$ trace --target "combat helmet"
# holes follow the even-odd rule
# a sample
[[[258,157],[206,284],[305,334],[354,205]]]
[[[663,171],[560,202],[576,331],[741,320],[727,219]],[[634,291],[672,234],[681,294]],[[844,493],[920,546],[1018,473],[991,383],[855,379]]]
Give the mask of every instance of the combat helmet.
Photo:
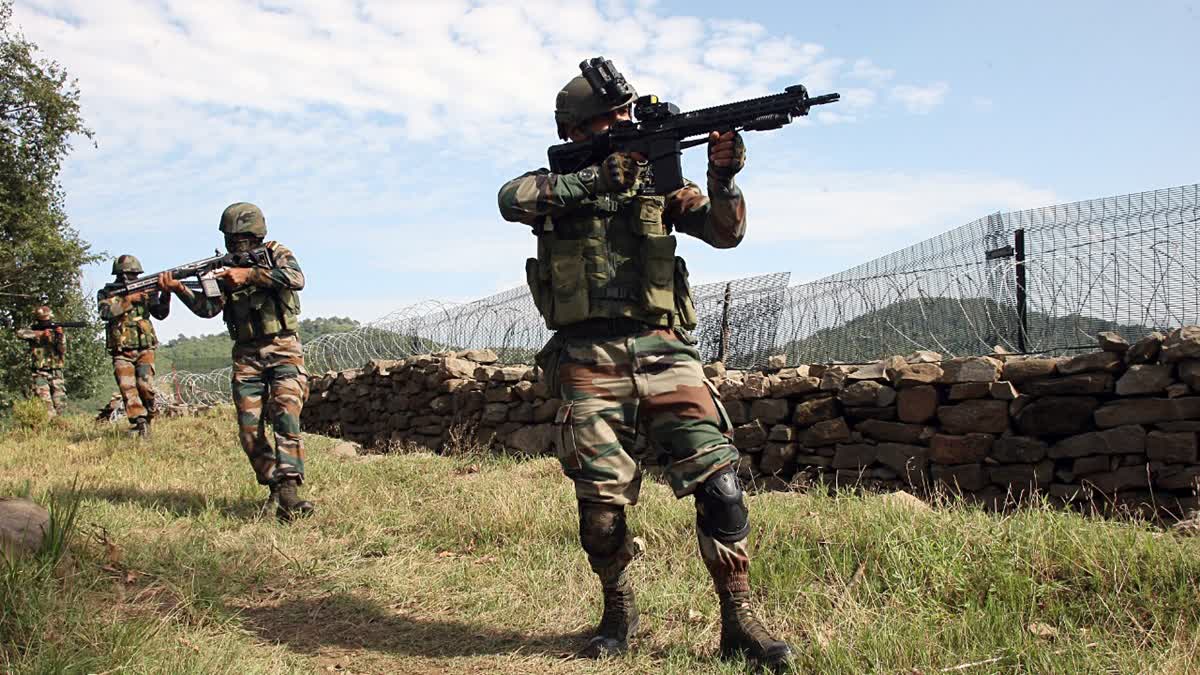
[[[49,307],[45,305],[37,307],[34,311],[34,317],[35,321],[46,323],[53,321],[53,313]]]
[[[555,117],[559,139],[568,140],[570,131],[589,119],[632,104],[637,97],[636,91],[622,79],[623,91],[618,95],[611,96],[611,100],[597,93],[587,79],[582,76],[576,76],[569,81],[556,96]]]
[[[128,254],[119,255],[113,262],[112,267],[112,274],[116,275],[124,273],[140,274],[144,271],[140,262],[135,256]]]
[[[265,218],[261,210],[253,204],[245,202],[237,202],[228,206],[223,212],[220,220],[219,229],[223,234],[230,235],[248,233],[260,238],[266,238],[266,227]]]

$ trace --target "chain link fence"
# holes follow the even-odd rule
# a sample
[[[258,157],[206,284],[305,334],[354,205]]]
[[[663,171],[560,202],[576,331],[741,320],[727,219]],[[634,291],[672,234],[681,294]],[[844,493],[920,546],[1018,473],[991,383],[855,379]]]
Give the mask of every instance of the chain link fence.
[[[768,274],[692,288],[699,319],[695,336],[705,361],[722,359],[733,368],[761,366],[771,354],[786,354],[790,363],[863,362],[925,348],[950,356],[989,353],[998,345],[1011,352],[1058,353],[1093,345],[1096,332],[1109,330],[1133,340],[1154,329],[1200,323],[1197,276],[1200,272],[1200,184],[1012,212],[994,214],[821,280],[789,286],[789,273]],[[352,332],[323,335],[304,347],[310,372],[356,368],[371,359],[396,359],[420,353],[471,348],[492,348],[505,363],[528,363],[550,336],[525,287],[462,304],[427,302],[407,307]],[[229,368],[210,373],[164,375],[159,385],[193,403],[229,399]]]

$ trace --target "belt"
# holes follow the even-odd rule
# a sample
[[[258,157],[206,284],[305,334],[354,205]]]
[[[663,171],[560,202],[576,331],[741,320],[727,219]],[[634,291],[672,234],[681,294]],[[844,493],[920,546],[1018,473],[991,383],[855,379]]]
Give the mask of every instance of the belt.
[[[612,337],[633,335],[664,328],[660,326],[653,326],[639,320],[628,318],[593,318],[571,324],[558,330],[558,335],[568,338],[603,337]]]

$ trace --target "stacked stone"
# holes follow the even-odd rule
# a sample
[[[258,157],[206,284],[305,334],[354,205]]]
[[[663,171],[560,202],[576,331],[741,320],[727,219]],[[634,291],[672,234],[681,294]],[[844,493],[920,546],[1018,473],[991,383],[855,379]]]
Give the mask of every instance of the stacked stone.
[[[718,362],[705,370],[729,413],[735,443],[741,452],[739,471],[744,478],[776,489],[817,480],[834,485],[865,485],[879,489],[928,490],[946,488],[992,504],[1037,491],[1063,503],[1093,503],[1110,506],[1150,504],[1173,511],[1193,508],[1200,471],[1197,436],[1200,431],[1200,327],[1190,326],[1163,334],[1155,332],[1131,345],[1113,332],[1099,335],[1099,351],[1069,357],[1045,358],[1005,354],[947,359],[928,351],[869,364],[788,367],[779,359],[764,371],[728,370]],[[363,368],[316,377],[302,419],[305,429],[388,449],[408,442],[439,450],[461,440],[475,440],[497,450],[533,455],[554,452],[554,415],[559,405],[528,366],[500,366],[491,350],[473,350],[367,363]]]
[[[552,423],[559,401],[549,398],[533,367],[499,365],[497,356],[492,350],[468,350],[452,353],[421,355],[401,360],[373,360],[360,369],[328,373],[312,381],[309,399],[302,413],[304,430],[349,439],[370,448],[389,449],[411,443],[441,452],[453,443],[478,442],[489,448],[526,454],[541,454],[552,451]]]
[[[1090,502],[1111,506],[1152,504],[1173,511],[1193,508],[1198,477],[1197,434],[1200,430],[1200,327],[1184,327],[1165,336],[1156,332],[1131,345],[1112,332],[1099,335],[1100,351],[1070,357],[1040,358],[1004,354],[943,360],[939,354],[923,352],[860,366],[811,366],[756,373],[708,368],[735,425],[735,440],[743,455],[739,468],[744,478],[776,487],[819,478],[829,484],[911,489],[948,488],[993,504],[1038,490],[1063,503]]]

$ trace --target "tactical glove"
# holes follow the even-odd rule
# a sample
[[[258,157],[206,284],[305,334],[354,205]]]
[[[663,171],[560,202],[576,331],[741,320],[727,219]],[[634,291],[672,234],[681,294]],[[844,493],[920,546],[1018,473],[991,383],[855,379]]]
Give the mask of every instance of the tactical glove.
[[[638,185],[645,163],[626,153],[612,153],[596,169],[597,174],[595,180],[595,193],[599,194],[628,192]]]
[[[714,132],[710,133],[708,144],[709,157],[708,171],[711,176],[720,180],[728,181],[745,166],[746,155],[745,146],[740,134],[734,131],[721,134]]]

